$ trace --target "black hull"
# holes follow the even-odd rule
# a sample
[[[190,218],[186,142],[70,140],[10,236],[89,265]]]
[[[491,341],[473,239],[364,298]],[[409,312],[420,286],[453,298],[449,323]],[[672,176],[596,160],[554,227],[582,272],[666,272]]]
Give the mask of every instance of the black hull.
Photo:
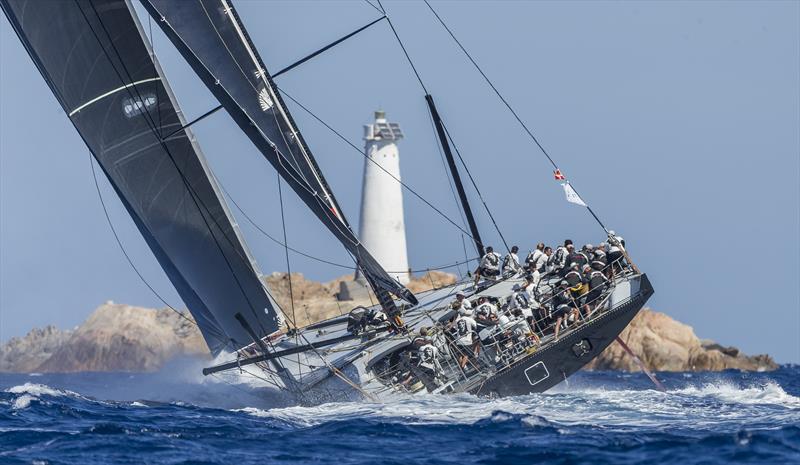
[[[478,395],[511,396],[543,392],[560,383],[577,371],[602,352],[624,329],[644,305],[654,291],[646,275],[642,275],[639,292],[628,301],[619,305],[596,319],[565,336],[558,342],[545,348],[493,375],[471,392]]]

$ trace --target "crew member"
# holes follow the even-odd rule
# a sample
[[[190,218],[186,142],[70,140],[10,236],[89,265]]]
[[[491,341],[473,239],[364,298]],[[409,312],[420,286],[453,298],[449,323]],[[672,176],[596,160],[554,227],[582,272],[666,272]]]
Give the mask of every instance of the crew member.
[[[568,282],[565,280],[561,282],[560,287],[553,299],[553,306],[554,310],[552,315],[555,320],[555,329],[554,340],[558,342],[561,323],[564,321],[569,321],[570,317],[578,321],[579,315],[579,311],[575,305],[571,295]]]
[[[493,278],[499,276],[500,272],[500,265],[501,259],[500,255],[493,251],[493,247],[490,246],[486,248],[486,253],[481,259],[479,266],[475,273],[475,280],[474,284],[476,287],[481,277],[488,278]]]
[[[570,262],[567,261],[567,257],[570,252],[568,247],[573,246],[572,240],[568,239],[564,241],[564,245],[557,248],[554,254],[552,265],[552,270],[556,272],[561,272]]]
[[[585,313],[590,316],[596,308],[599,303],[599,299],[604,289],[608,285],[608,280],[602,271],[590,269],[588,273],[588,280],[589,291],[585,299],[586,302],[584,308]]]
[[[544,273],[548,257],[545,253],[545,244],[541,242],[537,244],[537,245],[535,250],[529,253],[526,259],[526,264],[529,270],[533,271],[534,270]]]
[[[458,318],[453,322],[456,332],[456,343],[458,347],[459,359],[459,365],[462,370],[465,368],[471,353],[477,358],[480,348],[476,332],[477,324],[475,320],[471,317],[472,312],[462,309],[459,313]]]
[[[521,269],[518,255],[519,247],[515,245],[511,249],[509,253],[504,257],[502,268],[503,274],[505,276],[511,276],[517,274]]]

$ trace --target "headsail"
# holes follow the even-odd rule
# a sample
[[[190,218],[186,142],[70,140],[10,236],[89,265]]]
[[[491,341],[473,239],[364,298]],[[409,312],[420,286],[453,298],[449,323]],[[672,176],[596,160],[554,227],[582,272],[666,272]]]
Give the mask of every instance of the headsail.
[[[347,221],[280,95],[233,7],[228,0],[171,1],[167,0],[140,0],[185,58],[240,127],[305,203],[358,261],[358,265],[377,292],[389,292],[411,303],[417,302],[413,294],[389,275],[361,244]]]
[[[157,62],[153,58],[131,6],[124,0],[82,0],[40,3],[34,0],[0,0],[3,10],[37,67],[104,172],[158,260],[197,322],[213,354],[225,348],[236,349],[251,343],[250,329],[261,338],[279,329],[279,316],[242,241],[203,157],[188,130],[181,130],[162,141],[163,135],[170,134],[185,123]]]

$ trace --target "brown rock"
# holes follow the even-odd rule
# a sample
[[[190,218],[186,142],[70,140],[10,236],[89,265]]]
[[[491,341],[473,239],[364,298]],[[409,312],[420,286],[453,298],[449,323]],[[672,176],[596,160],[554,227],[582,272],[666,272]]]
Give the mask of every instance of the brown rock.
[[[14,337],[0,348],[0,372],[35,372],[39,366],[43,363],[71,337],[72,330],[60,330],[51,325],[42,329],[36,328],[23,337]]]
[[[22,338],[14,338],[0,348],[0,371],[12,372],[139,371],[157,371],[170,358],[183,355],[208,356],[208,348],[194,323],[168,309],[159,310],[109,303],[101,306],[75,331],[61,331],[51,326],[33,330]],[[697,371],[730,369],[753,370],[770,370],[778,367],[768,355],[745,356],[736,348],[698,339],[691,327],[676,321],[662,313],[643,309],[620,336],[650,369],[660,371]],[[372,305],[375,296],[369,296],[359,301],[338,302],[334,295],[339,289],[339,282],[353,279],[351,274],[325,283],[306,280],[302,274],[292,273],[291,279],[284,273],[274,273],[266,278],[273,295],[290,318],[294,295],[294,313],[299,325],[303,325],[346,313],[357,305]],[[586,367],[592,369],[639,371],[638,367],[617,343],[613,343]],[[454,283],[455,275],[434,271],[411,280],[408,286],[413,292],[419,293],[428,289]]]
[[[38,371],[50,372],[105,371],[153,371],[158,369],[168,360],[177,355],[208,355],[208,349],[195,325],[169,309],[157,310],[118,304],[109,303],[99,306],[78,329],[72,333],[71,337],[37,368]]]
[[[711,341],[700,341],[691,327],[675,320],[664,314],[647,309],[643,309],[620,335],[634,353],[638,355],[648,369],[656,371],[716,371],[728,369],[737,369],[751,371],[773,370],[779,366],[767,355],[747,356],[734,347],[725,347]],[[635,363],[624,351],[619,344],[612,343],[605,351],[587,365],[587,369],[638,371],[639,367]]]
[[[377,300],[371,292],[368,298],[339,302],[334,295],[339,292],[340,282],[353,280],[353,274],[345,275],[325,283],[321,283],[308,280],[300,273],[291,273],[291,294],[290,290],[290,281],[287,273],[274,272],[265,279],[273,296],[290,321],[292,318],[292,308],[299,327],[318,321],[337,316],[346,314],[352,309],[358,306],[368,306],[376,304]],[[407,287],[415,293],[455,283],[457,278],[455,275],[439,271],[432,271],[412,278]],[[294,295],[294,306],[290,296]]]

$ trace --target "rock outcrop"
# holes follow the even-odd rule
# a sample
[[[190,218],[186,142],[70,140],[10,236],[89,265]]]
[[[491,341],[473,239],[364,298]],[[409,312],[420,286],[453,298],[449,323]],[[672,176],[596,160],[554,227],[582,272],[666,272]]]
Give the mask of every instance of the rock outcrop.
[[[73,331],[69,330],[60,330],[51,325],[42,329],[38,328],[32,329],[26,336],[11,338],[7,343],[0,347],[0,372],[34,372],[69,340]]]
[[[293,307],[297,325],[303,326],[314,322],[344,314],[354,307],[360,305],[369,306],[377,303],[377,299],[371,292],[366,298],[346,301],[338,301],[335,294],[339,292],[341,281],[349,281],[353,279],[352,274],[346,275],[325,283],[308,280],[300,273],[291,273],[291,292],[289,274],[277,272],[267,276],[266,281],[274,298],[291,320]],[[456,282],[456,276],[451,274],[438,271],[432,271],[413,278],[407,286],[412,292],[417,293],[437,287],[449,285]],[[294,306],[290,296],[294,295]]]
[[[62,331],[50,326],[44,329],[34,329],[23,338],[14,338],[0,348],[0,372],[147,371],[157,370],[168,360],[177,356],[208,356],[208,347],[188,314],[180,315],[169,309],[157,310],[110,303],[101,306],[76,330]],[[730,369],[753,370],[770,370],[778,367],[768,355],[745,356],[738,349],[699,339],[690,326],[676,321],[665,314],[645,309],[632,322],[621,336],[649,369],[659,371],[693,371]],[[346,313],[356,305],[371,305],[375,296],[369,296],[359,301],[338,302],[334,295],[339,291],[339,283],[353,278],[345,276],[326,283],[307,280],[299,272],[291,275],[291,294],[286,273],[274,273],[266,278],[278,305],[291,317],[292,300],[294,296],[294,313],[299,326]],[[588,365],[586,369],[598,369],[638,371],[638,367],[617,343],[612,343],[605,351]],[[408,287],[415,292],[454,283],[456,276],[434,271],[412,280]]]
[[[773,370],[779,366],[767,355],[746,356],[734,347],[724,347],[712,341],[700,340],[690,326],[679,322],[662,313],[644,309],[634,318],[629,326],[621,333],[620,337],[642,361],[648,369],[658,371],[718,371],[728,369],[737,369],[751,371]],[[588,365],[587,369],[638,371],[639,367],[635,363],[619,344],[613,342],[605,351]]]
[[[46,358],[33,369],[26,369],[15,360],[12,354],[3,354],[3,366],[13,366],[13,371],[66,372],[91,371],[153,371],[159,369],[168,360],[179,355],[208,355],[208,349],[194,323],[169,309],[157,310],[108,302],[98,307],[80,327],[73,331],[46,357],[42,354],[39,358]],[[30,354],[38,352],[29,342]]]

